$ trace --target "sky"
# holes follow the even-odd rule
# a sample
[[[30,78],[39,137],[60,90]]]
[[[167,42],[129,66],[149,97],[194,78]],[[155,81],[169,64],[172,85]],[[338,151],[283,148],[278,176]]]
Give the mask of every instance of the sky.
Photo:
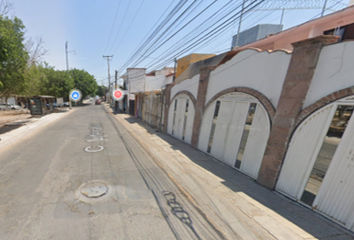
[[[225,11],[235,8],[232,14],[241,12],[242,0],[199,0],[195,1],[189,0],[91,0],[6,0],[13,5],[9,16],[15,16],[21,19],[26,27],[26,39],[42,37],[44,42],[43,47],[49,52],[41,59],[58,70],[66,70],[66,52],[65,45],[68,41],[68,56],[69,68],[83,69],[95,76],[98,84],[108,85],[108,68],[107,59],[102,56],[114,56],[109,60],[111,79],[113,79],[115,70],[119,71],[119,75],[123,74],[126,68],[133,67],[147,68],[147,70],[160,69],[166,66],[173,66],[173,60],[165,61],[174,56],[178,59],[191,53],[220,53],[229,50],[231,46],[232,36],[236,34],[239,26],[239,17],[231,20],[229,25],[212,36],[201,40],[199,44],[183,51],[177,52],[208,31],[213,29],[216,23],[202,30],[203,21],[212,21],[216,11],[226,4],[229,4]],[[304,0],[267,0],[267,5],[259,5],[243,15],[241,31],[262,23],[280,24],[281,10],[253,11],[256,9],[288,7],[315,7],[322,6],[326,0],[313,0],[312,4]],[[319,16],[323,9],[286,10],[283,20],[284,29],[292,27]],[[328,0],[326,6],[332,8],[327,10],[325,14],[331,13],[346,6],[350,0]],[[176,6],[181,7],[164,26],[162,23]],[[167,25],[176,22],[168,30]],[[187,11],[185,15],[179,16],[183,11]],[[154,46],[162,45],[155,50]],[[134,61],[128,61],[132,56]],[[253,1],[247,0],[246,4]],[[177,32],[182,27],[184,28]]]

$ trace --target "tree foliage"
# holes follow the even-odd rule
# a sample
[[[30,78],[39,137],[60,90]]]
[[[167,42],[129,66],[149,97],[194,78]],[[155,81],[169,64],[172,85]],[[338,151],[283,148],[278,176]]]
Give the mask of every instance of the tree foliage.
[[[82,92],[84,97],[90,94],[94,94],[97,88],[97,84],[93,76],[83,70],[74,69],[68,72],[57,70],[45,63],[38,63],[47,52],[43,47],[44,42],[42,38],[28,39],[24,45],[24,31],[25,27],[20,19],[16,17],[10,18],[5,15],[9,13],[11,6],[7,0],[0,0],[0,97],[8,97],[12,95],[23,95],[27,96],[44,95],[49,95],[57,97],[64,97],[67,101],[70,90],[77,88]]]
[[[39,70],[42,74],[40,77],[40,81],[39,92],[43,95],[49,95],[57,97],[63,97],[67,99],[69,93],[74,87],[74,82],[73,80],[66,71],[62,71],[56,70],[52,67],[47,67],[39,66]]]
[[[68,96],[70,91],[75,88],[79,89],[82,93],[84,97],[91,94],[95,93],[97,86],[97,84],[94,77],[85,71],[83,70],[74,69],[69,72],[59,70],[55,70],[54,67],[50,66],[46,63],[40,64],[33,64],[27,67],[25,75],[25,90],[20,94],[30,96],[39,95],[48,95],[58,97],[64,97],[64,99],[68,100]]]
[[[97,86],[95,94],[99,96],[105,96],[107,91],[107,87],[103,85],[99,85],[101,86]]]
[[[1,33],[0,42],[0,86],[1,88],[0,97],[7,96],[18,91],[23,90],[24,86],[24,73],[26,68],[26,64],[29,57],[23,43],[24,39],[24,26],[21,20],[17,18],[11,19],[6,16],[0,15],[0,35]]]
[[[26,42],[25,47],[26,51],[29,53],[29,57],[27,61],[28,66],[29,65],[38,64],[42,58],[48,51],[43,47],[44,41],[42,38],[43,37],[38,37],[34,39],[33,38],[29,38]]]
[[[95,93],[97,87],[97,83],[93,75],[91,75],[87,72],[85,70],[73,69],[68,72],[73,79],[74,81],[74,86],[75,88],[80,90],[83,96],[83,98],[87,96]]]

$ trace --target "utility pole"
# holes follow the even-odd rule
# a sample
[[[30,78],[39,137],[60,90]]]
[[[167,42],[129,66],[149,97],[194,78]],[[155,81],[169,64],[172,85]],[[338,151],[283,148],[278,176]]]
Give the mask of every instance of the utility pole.
[[[238,47],[239,37],[240,34],[242,21],[244,13],[244,9],[245,1],[247,0],[243,0],[241,13],[239,21],[238,30],[236,38],[236,45],[234,46]]]
[[[118,87],[117,84],[118,76],[118,72],[119,71],[115,70],[115,89],[116,91]],[[118,101],[115,101],[115,112],[119,111],[118,110]]]
[[[65,44],[66,58],[66,63],[67,71],[69,71],[69,66],[68,53],[73,52],[75,53],[75,50],[69,51],[68,50],[68,42],[67,40]]]
[[[321,17],[323,17],[326,10],[327,0],[325,0],[324,3],[321,14]]]
[[[66,63],[67,71],[69,71],[68,55],[68,42],[67,40],[65,44],[66,56]]]
[[[113,55],[109,56],[107,56],[103,55],[103,58],[107,58],[108,70],[108,94],[107,101],[110,105],[110,96],[111,92],[110,85],[110,63],[109,65],[110,58],[113,58]]]
[[[174,61],[174,72],[173,79],[173,83],[175,83],[176,75],[177,62],[177,58],[175,58]]]

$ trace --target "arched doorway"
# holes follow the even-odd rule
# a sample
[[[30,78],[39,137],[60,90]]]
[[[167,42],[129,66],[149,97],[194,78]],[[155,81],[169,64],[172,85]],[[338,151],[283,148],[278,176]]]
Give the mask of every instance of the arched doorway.
[[[352,117],[354,105],[354,97],[349,97],[330,104],[318,110],[305,119],[296,129],[290,142],[279,177],[276,187],[276,190],[312,208],[344,225],[349,229],[354,230],[354,190],[354,121]]]
[[[169,108],[168,120],[168,124],[167,133],[177,138],[190,144],[191,142],[192,132],[195,110],[193,102],[187,94],[178,94],[173,100]]]
[[[212,102],[206,110],[203,117],[201,129],[199,137],[198,148],[203,151],[211,155],[229,165],[254,178],[257,178],[258,173],[265,149],[269,134],[270,128],[270,123],[268,115],[262,104],[254,97],[248,94],[238,92],[234,92],[223,95]]]

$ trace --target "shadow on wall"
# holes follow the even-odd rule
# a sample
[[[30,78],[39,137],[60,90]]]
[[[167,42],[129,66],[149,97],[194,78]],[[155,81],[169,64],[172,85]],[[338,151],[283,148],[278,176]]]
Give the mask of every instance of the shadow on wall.
[[[299,204],[261,186],[252,179],[234,169],[204,153],[191,147],[191,146],[171,136],[157,131],[141,121],[141,119],[131,117],[124,119],[131,124],[138,124],[146,129],[148,133],[153,134],[170,144],[173,149],[179,151],[196,164],[206,170],[215,175],[223,180],[221,183],[235,193],[242,193],[253,200],[272,210],[308,233],[319,239],[325,235],[330,235],[337,227],[327,223],[328,220],[318,214],[313,213],[311,210]],[[324,221],[323,224],[311,224],[319,221]],[[326,230],[323,228],[326,224]]]

